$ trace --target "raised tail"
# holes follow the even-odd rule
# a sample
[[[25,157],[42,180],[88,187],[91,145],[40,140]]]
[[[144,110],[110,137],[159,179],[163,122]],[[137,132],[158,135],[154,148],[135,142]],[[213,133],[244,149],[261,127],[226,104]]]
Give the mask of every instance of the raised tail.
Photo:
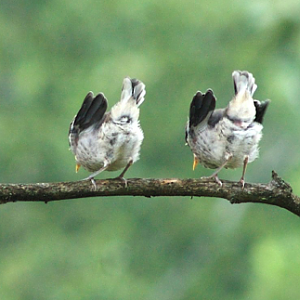
[[[234,85],[235,96],[233,98],[230,102],[224,114],[236,125],[240,127],[245,128],[255,119],[256,110],[254,104],[253,95],[257,87],[255,80],[252,74],[246,71],[234,71],[232,74]]]
[[[145,85],[143,82],[137,79],[132,79],[128,77],[125,77],[123,81],[123,85],[122,89],[121,98],[120,102],[126,102],[132,99],[135,100],[136,104],[138,107],[143,103],[145,94],[146,94]]]
[[[139,106],[143,103],[146,92],[144,83],[136,79],[131,79],[127,77],[123,79],[123,84],[120,101],[113,106],[111,110],[111,116],[115,123],[124,125],[133,123],[138,121],[139,115]]]
[[[246,91],[248,91],[249,92],[251,97],[252,97],[257,88],[257,86],[255,83],[255,79],[253,76],[253,74],[247,71],[234,71],[232,74],[234,85],[235,94],[243,93]]]

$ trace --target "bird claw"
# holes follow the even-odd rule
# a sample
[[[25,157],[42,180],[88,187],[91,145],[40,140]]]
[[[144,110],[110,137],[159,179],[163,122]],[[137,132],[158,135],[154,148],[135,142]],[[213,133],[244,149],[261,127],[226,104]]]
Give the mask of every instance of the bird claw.
[[[86,181],[90,180],[93,186],[93,188],[91,189],[96,190],[97,189],[97,185],[95,181],[93,176],[89,176],[83,179],[82,180],[82,181]]]
[[[125,188],[129,187],[128,186],[127,179],[122,176],[119,176],[114,179],[119,180],[120,180],[124,182]]]
[[[217,175],[213,175],[209,176],[202,176],[201,179],[208,180],[212,179],[214,178],[217,184],[220,184],[218,185],[222,188],[223,183],[222,182],[218,177]]]
[[[98,189],[97,188],[96,182],[95,182],[94,178],[90,178],[91,181],[93,185],[94,190]]]
[[[221,189],[223,185],[223,184],[221,180],[217,177],[219,176],[215,176],[215,180],[219,185]]]
[[[240,184],[241,182],[242,188],[243,189],[244,189],[245,183],[245,182],[244,178],[241,178],[239,182]]]

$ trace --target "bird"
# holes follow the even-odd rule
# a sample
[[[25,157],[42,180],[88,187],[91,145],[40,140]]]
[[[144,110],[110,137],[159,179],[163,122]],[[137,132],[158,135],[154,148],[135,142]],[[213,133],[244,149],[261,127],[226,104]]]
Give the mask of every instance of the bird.
[[[69,128],[69,143],[70,149],[75,156],[77,173],[81,166],[92,174],[82,180],[90,180],[96,189],[94,177],[104,171],[115,171],[123,169],[121,174],[117,178],[125,181],[125,186],[127,186],[127,182],[124,176],[129,167],[139,159],[141,145],[144,139],[144,135],[139,122],[139,107],[144,101],[146,92],[144,83],[138,79],[125,77],[123,83],[120,100],[113,106],[109,112],[106,112],[108,104],[107,100],[103,93],[98,93],[95,97],[93,92],[89,92],[86,96],[80,109],[72,121]]]
[[[214,173],[206,178],[213,178],[221,187],[223,182],[219,179],[218,174],[223,168],[229,168],[233,169],[243,167],[240,183],[244,189],[246,166],[255,160],[259,154],[259,141],[262,139],[263,119],[270,100],[261,101],[253,99],[253,95],[257,88],[253,74],[247,71],[241,71],[237,70],[232,73],[234,88],[234,96],[226,108],[220,109],[215,109],[216,105],[216,98],[212,89],[208,89],[205,93],[198,91],[194,96],[190,104],[189,117],[186,126],[185,137],[186,143],[190,148],[194,156],[193,171],[198,163],[202,164],[205,168],[216,169]]]

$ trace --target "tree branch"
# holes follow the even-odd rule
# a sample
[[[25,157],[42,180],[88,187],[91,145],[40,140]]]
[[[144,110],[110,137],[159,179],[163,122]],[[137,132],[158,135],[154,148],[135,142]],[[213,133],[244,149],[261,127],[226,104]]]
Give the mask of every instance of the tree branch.
[[[147,197],[168,196],[214,197],[227,199],[232,203],[248,203],[248,202],[269,204],[281,207],[299,216],[300,216],[300,198],[292,193],[292,189],[290,185],[283,180],[273,170],[272,175],[272,180],[266,184],[254,184],[246,183],[243,190],[239,182],[223,181],[223,185],[221,188],[214,180],[196,179],[138,179],[140,178],[127,179],[127,188],[124,181],[114,179],[96,180],[97,187],[96,190],[90,181],[63,182],[53,183],[19,184],[0,184],[0,204],[19,201],[41,201],[46,203],[50,201],[101,196],[143,196]]]

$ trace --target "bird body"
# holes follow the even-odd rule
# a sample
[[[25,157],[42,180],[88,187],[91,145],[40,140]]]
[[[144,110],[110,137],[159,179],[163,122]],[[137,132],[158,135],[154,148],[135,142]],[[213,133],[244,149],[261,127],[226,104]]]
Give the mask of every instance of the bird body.
[[[144,135],[139,123],[139,106],[144,101],[145,91],[145,86],[142,82],[135,79],[125,78],[123,82],[123,87],[120,101],[112,107],[111,112],[106,112],[107,102],[105,96],[101,93],[94,97],[92,92],[87,95],[80,110],[70,125],[69,136],[70,149],[74,153],[77,165],[76,170],[81,166],[87,170],[94,173],[87,178],[91,179],[102,171],[114,171],[125,168],[121,175],[123,176],[128,167],[139,159],[139,154]]]
[[[206,130],[201,131],[191,132],[188,139],[188,143],[193,153],[195,154],[199,161],[204,167],[214,169],[220,167],[231,155],[232,157],[224,167],[227,168],[237,168],[243,166],[244,156],[249,154],[249,162],[251,162],[257,158],[258,154],[258,143],[261,138],[261,133],[262,125],[258,123],[246,130],[236,125],[226,118],[223,117],[216,125],[212,126],[208,125]],[[218,113],[222,113],[220,110]]]
[[[215,110],[216,99],[212,90],[209,89],[205,94],[197,92],[192,101],[190,108],[190,115],[186,130],[186,141],[194,154],[194,169],[199,161],[205,168],[217,169],[211,177],[215,177],[217,182],[221,183],[217,176],[218,172],[223,168],[233,168],[243,167],[243,173],[241,181],[244,185],[244,177],[247,164],[253,161],[258,157],[259,151],[259,142],[262,136],[262,119],[269,101],[261,102],[252,98],[253,94],[257,87],[253,75],[245,71],[234,71],[232,76],[234,81],[235,95],[226,108]]]

